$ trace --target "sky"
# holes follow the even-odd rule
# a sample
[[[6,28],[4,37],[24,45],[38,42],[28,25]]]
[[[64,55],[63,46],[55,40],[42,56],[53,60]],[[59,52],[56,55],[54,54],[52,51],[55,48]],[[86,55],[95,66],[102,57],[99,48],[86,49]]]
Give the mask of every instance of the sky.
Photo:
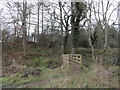
[[[111,7],[108,13],[108,16],[110,13],[118,5],[119,0],[109,0],[110,2],[113,2],[113,5]],[[21,1],[22,2],[23,0],[0,0],[0,9],[4,8],[4,11],[5,11],[5,3],[6,3],[6,1]],[[40,0],[40,1],[49,1],[49,2],[67,1],[68,2],[68,1],[83,1],[83,0]],[[112,14],[112,18],[110,18],[114,20],[116,19],[116,16],[117,16],[117,10]],[[27,0],[28,2],[33,3],[37,2],[37,0]],[[92,0],[96,2],[98,2],[99,0]],[[88,2],[88,0],[84,0],[84,1]],[[108,0],[104,0],[106,3]],[[90,1],[90,0],[89,0]]]
[[[23,0],[0,0],[0,11],[3,8],[3,11],[4,13],[2,13],[3,14],[3,16],[6,16],[8,12],[7,9],[6,9],[5,4],[6,4],[6,1],[21,1],[22,2]],[[110,14],[110,15],[113,9],[118,5],[119,0],[109,0],[111,4],[111,2],[113,2],[109,10],[108,11],[107,17],[109,17]],[[111,19],[110,21],[109,24],[111,24],[112,22],[116,20],[117,17],[117,12],[118,10],[116,9],[113,14],[111,15],[111,18],[110,18]],[[59,0],[40,0],[40,1],[58,2]],[[37,2],[37,0],[27,0],[28,1],[28,3],[34,3]],[[72,0],[72,1],[83,1],[83,0]],[[68,2],[68,1],[71,1],[71,0],[62,0],[62,1],[67,1]],[[93,0],[93,1],[98,2],[99,0]],[[108,0],[103,0],[104,2],[107,2]],[[100,12],[102,12],[102,9],[100,9]],[[88,2],[88,0],[85,0],[86,2]],[[103,5],[106,6],[106,3]],[[90,0],[89,0],[90,1]],[[101,5],[100,6],[101,6]],[[97,8],[97,7],[96,7]]]

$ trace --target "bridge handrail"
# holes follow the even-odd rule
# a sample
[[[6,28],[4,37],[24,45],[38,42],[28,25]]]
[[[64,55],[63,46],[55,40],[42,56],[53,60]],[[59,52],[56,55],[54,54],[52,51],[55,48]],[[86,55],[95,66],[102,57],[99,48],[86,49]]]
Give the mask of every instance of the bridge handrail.
[[[82,64],[82,55],[80,54],[63,54],[62,57],[63,55],[63,60],[70,62],[69,61],[69,60],[75,62],[79,64]]]

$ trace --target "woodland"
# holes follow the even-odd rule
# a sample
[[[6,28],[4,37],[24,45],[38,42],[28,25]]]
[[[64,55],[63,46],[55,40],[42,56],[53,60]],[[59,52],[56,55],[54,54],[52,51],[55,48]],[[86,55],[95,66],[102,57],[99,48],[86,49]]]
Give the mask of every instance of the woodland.
[[[2,8],[0,6],[0,46],[1,52],[0,52],[2,63],[1,62],[2,69],[2,73],[0,77],[2,88],[119,88],[119,72],[118,74],[119,66],[118,58],[119,56],[118,48],[119,44],[118,42],[119,34],[119,29],[118,18],[116,13],[119,7],[118,3],[113,0],[81,0],[77,2],[74,2],[70,0],[66,1],[59,0],[56,2],[52,1],[34,0],[1,0],[0,4]],[[70,55],[81,55],[81,63],[74,62],[76,59],[70,62]],[[64,65],[64,61],[68,62],[69,66]],[[68,58],[63,57],[63,55],[68,55]]]

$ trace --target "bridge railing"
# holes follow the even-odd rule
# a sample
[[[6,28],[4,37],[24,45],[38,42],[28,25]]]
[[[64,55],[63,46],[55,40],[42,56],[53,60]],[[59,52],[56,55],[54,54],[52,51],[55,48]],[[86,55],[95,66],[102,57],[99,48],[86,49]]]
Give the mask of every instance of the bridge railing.
[[[80,64],[82,67],[82,55],[80,54],[63,54],[62,56],[63,60],[63,64],[64,66],[68,66],[69,68],[69,61],[70,61]]]

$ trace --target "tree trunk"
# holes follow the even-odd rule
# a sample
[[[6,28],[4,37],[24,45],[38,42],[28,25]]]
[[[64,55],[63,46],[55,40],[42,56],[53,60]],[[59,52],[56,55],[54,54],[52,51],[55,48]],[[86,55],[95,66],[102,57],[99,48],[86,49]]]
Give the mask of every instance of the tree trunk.
[[[38,47],[39,45],[39,21],[40,9],[40,1],[38,0],[38,14],[37,18],[38,16],[37,27],[37,37]]]
[[[91,12],[90,15],[88,23],[88,32],[89,44],[91,48],[93,61],[96,63],[96,57],[94,49],[94,46],[92,45],[91,36],[91,20],[90,22],[91,16]]]
[[[42,19],[41,24],[42,22],[42,27],[41,40],[42,40],[43,40],[43,36],[44,32],[43,27],[43,6],[44,2],[42,0],[42,12],[41,16],[42,14]],[[45,42],[42,41],[41,44],[41,46],[45,46],[42,44]]]
[[[44,33],[43,28],[43,4],[44,4],[42,0],[42,35]]]
[[[76,49],[78,46],[79,30],[80,17],[84,17],[82,15],[82,11],[83,11],[81,7],[80,9],[80,3],[82,2],[74,2],[76,3],[71,2],[71,6],[72,10],[71,12],[72,12],[71,22],[72,30],[71,31],[72,35],[71,33],[72,37],[72,44],[74,45],[72,45],[76,52]],[[82,20],[82,19],[81,18],[81,20]]]
[[[30,39],[30,20],[31,16],[29,12],[29,22],[28,33],[28,42]]]
[[[74,23],[75,16],[74,15],[74,11],[73,6],[74,8],[73,3],[72,1],[71,3],[71,14],[72,12],[71,21],[71,42],[72,48],[71,49],[71,53],[75,53],[74,47],[73,44],[73,35],[74,25],[75,21]]]
[[[62,23],[63,25],[62,14],[62,2],[57,2],[59,3],[60,11],[60,21],[61,33],[61,38],[62,36],[61,40],[62,38],[61,43],[61,54],[65,53],[64,52],[64,48],[63,41],[64,40],[63,35],[63,27]]]
[[[14,42],[16,39],[16,34],[17,30],[16,25],[16,21],[14,21]]]
[[[23,53],[25,57],[26,55],[26,15],[27,3],[26,1],[23,1],[23,17],[22,24],[23,36]]]

